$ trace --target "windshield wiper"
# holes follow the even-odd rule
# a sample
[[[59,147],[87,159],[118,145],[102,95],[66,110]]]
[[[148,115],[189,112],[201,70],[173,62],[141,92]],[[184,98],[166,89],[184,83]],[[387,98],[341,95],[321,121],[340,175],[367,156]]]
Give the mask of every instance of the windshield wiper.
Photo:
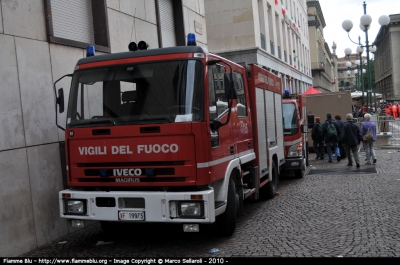
[[[171,123],[171,121],[165,117],[160,117],[156,118],[144,118],[139,121],[169,121],[167,122]]]
[[[98,119],[84,120],[78,121],[80,120],[78,120],[70,124],[71,125],[80,125],[97,124],[107,124],[118,125],[118,123],[113,119],[105,118],[101,119],[97,118]]]

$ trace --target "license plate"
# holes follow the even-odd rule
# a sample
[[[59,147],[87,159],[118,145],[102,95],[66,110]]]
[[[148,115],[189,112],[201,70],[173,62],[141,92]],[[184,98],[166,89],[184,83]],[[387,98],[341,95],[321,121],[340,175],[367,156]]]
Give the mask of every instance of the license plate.
[[[119,219],[120,220],[137,221],[144,221],[145,219],[145,215],[144,211],[119,211],[118,215]]]

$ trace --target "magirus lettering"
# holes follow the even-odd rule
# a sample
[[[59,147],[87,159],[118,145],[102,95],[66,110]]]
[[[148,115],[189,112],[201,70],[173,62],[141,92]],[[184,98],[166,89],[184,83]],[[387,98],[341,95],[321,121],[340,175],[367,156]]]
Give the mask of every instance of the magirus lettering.
[[[140,178],[117,178],[116,177],[115,182],[140,182]]]

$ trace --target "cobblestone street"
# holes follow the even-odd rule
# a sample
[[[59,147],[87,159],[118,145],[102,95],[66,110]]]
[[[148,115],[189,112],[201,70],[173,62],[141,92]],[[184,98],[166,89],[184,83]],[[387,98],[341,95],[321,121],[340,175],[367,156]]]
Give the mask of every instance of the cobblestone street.
[[[217,235],[215,226],[202,226],[199,233],[182,233],[182,226],[146,224],[121,226],[121,232],[110,238],[106,237],[97,223],[83,230],[76,232],[34,251],[24,254],[24,257],[175,257],[301,257],[400,257],[400,165],[399,161],[400,151],[392,149],[377,149],[377,165],[365,165],[365,155],[361,155],[361,168],[346,166],[347,159],[329,164],[327,160],[314,160],[315,154],[310,154],[310,165],[307,170],[307,174],[302,180],[289,177],[281,178],[278,189],[279,195],[269,201],[247,201],[244,206],[244,216],[239,218],[236,231],[232,237],[221,237]],[[208,253],[214,248],[220,250],[212,255]]]

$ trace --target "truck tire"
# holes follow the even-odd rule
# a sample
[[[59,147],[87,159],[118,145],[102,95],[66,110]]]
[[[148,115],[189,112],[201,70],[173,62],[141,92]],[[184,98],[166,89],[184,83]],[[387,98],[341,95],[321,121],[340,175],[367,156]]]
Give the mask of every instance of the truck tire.
[[[264,190],[262,191],[264,199],[271,199],[275,197],[277,186],[278,178],[278,174],[276,165],[274,161],[273,160],[272,167],[272,180],[267,183],[263,188]]]
[[[237,208],[237,217],[243,216],[244,215],[243,208],[243,188],[242,186],[238,186],[237,188],[236,186],[236,192],[235,196]]]
[[[231,177],[229,181],[228,190],[227,202],[227,206],[225,212],[217,217],[217,221],[218,231],[222,236],[230,236],[234,233],[236,226],[237,211],[236,198],[236,191],[234,182]]]
[[[294,171],[295,175],[295,178],[299,178],[297,179],[303,178],[304,174],[304,171],[300,170],[302,169],[298,169]]]

